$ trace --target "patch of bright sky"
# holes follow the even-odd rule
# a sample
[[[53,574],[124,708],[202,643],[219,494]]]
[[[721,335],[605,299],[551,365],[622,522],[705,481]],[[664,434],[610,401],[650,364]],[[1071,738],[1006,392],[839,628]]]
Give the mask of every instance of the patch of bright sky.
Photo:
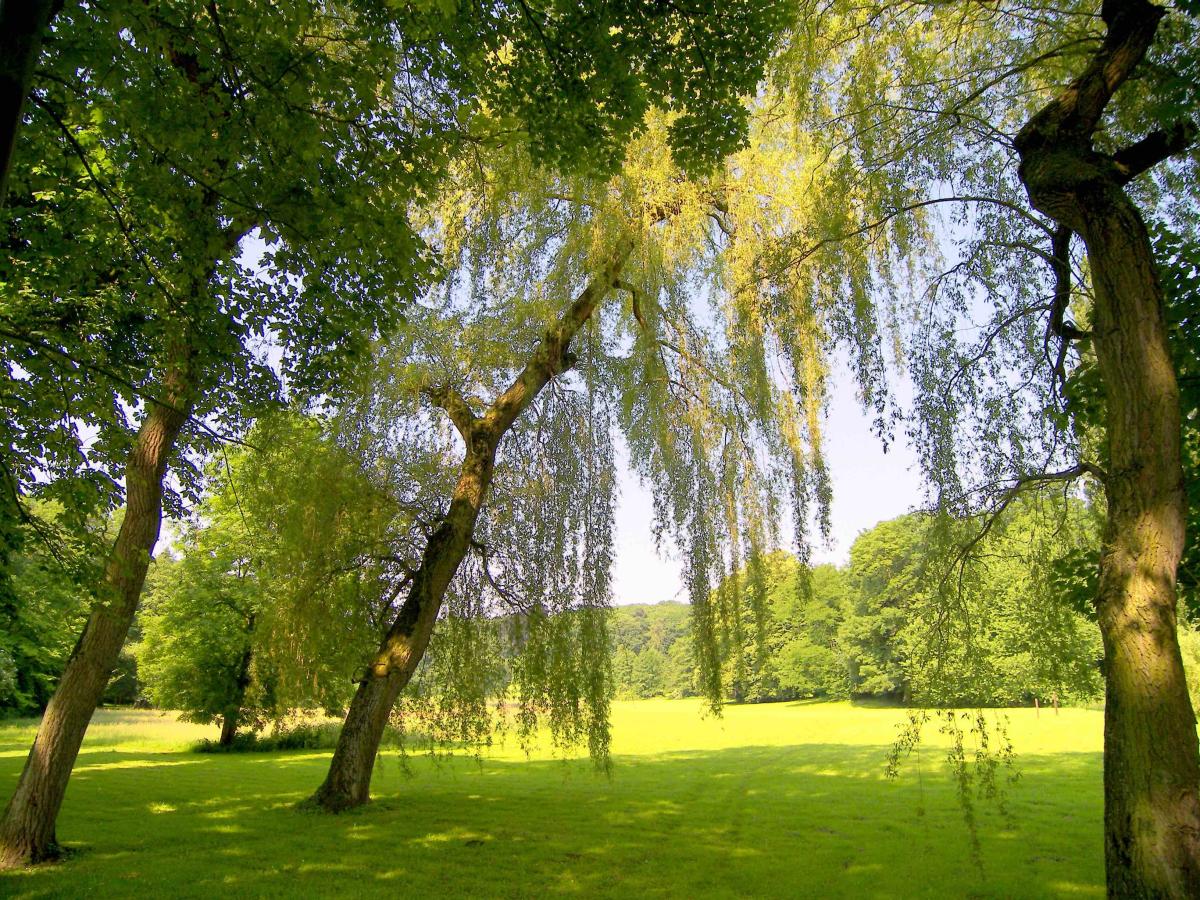
[[[915,455],[898,431],[886,454],[871,428],[871,419],[863,412],[851,374],[843,367],[835,367],[824,434],[824,447],[832,481],[831,543],[813,546],[813,563],[846,564],[851,544],[861,532],[923,504],[923,485]],[[669,544],[657,552],[651,526],[653,515],[651,494],[640,484],[619,453],[620,473],[618,479],[620,495],[617,507],[613,583],[613,601],[619,605],[676,600],[686,602],[678,550]]]

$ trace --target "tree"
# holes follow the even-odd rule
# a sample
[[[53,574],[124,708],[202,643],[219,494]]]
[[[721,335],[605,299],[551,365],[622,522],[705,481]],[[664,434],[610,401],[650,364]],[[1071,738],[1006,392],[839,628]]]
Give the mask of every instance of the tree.
[[[1143,217],[1125,189],[1129,181],[1194,141],[1195,124],[1181,120],[1113,153],[1096,147],[1096,132],[1110,100],[1146,55],[1164,11],[1148,2],[1108,0],[1101,11],[1107,29],[1103,44],[1068,88],[1027,122],[1014,143],[1021,157],[1020,174],[1032,204],[1059,224],[1060,241],[1078,233],[1086,246],[1093,285],[1092,342],[1104,390],[1106,408],[1104,486],[1108,510],[1096,603],[1105,644],[1105,802],[1107,884],[1113,896],[1188,896],[1200,890],[1200,752],[1177,639],[1175,573],[1183,552],[1186,506],[1180,445],[1179,391],[1167,335],[1162,290]]]
[[[632,686],[635,696],[642,698],[662,696],[666,693],[666,659],[661,651],[652,646],[646,648],[635,657],[631,675]]]
[[[650,14],[640,5],[606,7],[607,19],[558,10],[536,15],[524,4],[452,11],[422,7],[399,23],[373,10],[312,12],[309,6],[237,7],[74,8],[54,20],[52,76],[35,86],[34,104],[44,117],[10,229],[31,261],[57,257],[43,235],[74,234],[83,226],[93,238],[74,245],[117,255],[97,266],[87,254],[67,255],[68,267],[22,267],[21,253],[10,263],[30,280],[21,295],[34,299],[5,319],[4,338],[20,347],[20,368],[6,372],[22,414],[4,465],[17,504],[59,411],[26,374],[51,369],[64,397],[103,414],[111,471],[124,475],[127,512],[100,590],[100,606],[70,662],[0,830],[0,863],[7,866],[54,855],[53,823],[83,730],[134,612],[160,523],[163,477],[181,430],[215,411],[245,410],[248,397],[269,393],[272,379],[247,346],[267,333],[291,351],[284,364],[292,389],[327,389],[337,366],[390,321],[423,272],[421,245],[407,225],[405,206],[438,169],[454,124],[493,101],[511,100],[533,137],[564,159],[604,158],[604,146],[638,130],[650,94],[659,90],[674,113],[679,153],[700,165],[742,139],[741,91],[755,80],[767,45],[757,45],[746,69],[742,49],[755,44],[780,21],[779,5],[749,2],[729,8],[701,29],[679,10]],[[235,259],[241,239],[256,229],[267,242],[268,284]],[[45,314],[46,298],[75,291],[84,326]],[[125,409],[112,395],[145,412],[137,437],[123,436]],[[60,474],[78,473],[77,438],[48,443],[66,451]],[[488,135],[474,134],[465,143],[494,140],[513,124],[512,118]],[[548,69],[568,100],[544,90]],[[708,142],[690,141],[692,128],[710,134]],[[64,227],[64,210],[85,215]],[[714,81],[710,65],[735,76]],[[367,223],[387,240],[366,237]],[[92,330],[102,341],[74,339]],[[576,144],[580,129],[595,141]]]
[[[146,598],[138,615],[143,635],[134,650],[149,701],[162,708],[183,710],[183,719],[201,724],[221,721],[220,745],[230,746],[248,711],[248,703],[257,605],[253,596],[254,586],[245,569],[231,571],[227,555],[207,555],[202,547],[193,547],[183,560],[159,559],[149,573]]]
[[[0,829],[0,865],[17,865],[55,854],[54,822],[83,733],[133,618],[161,519],[164,477],[181,433],[190,422],[202,445],[213,436],[203,418],[218,411],[234,414],[270,397],[276,380],[251,343],[269,333],[288,351],[285,366],[295,388],[325,384],[333,368],[394,314],[388,308],[418,277],[412,232],[405,227],[403,191],[381,190],[376,179],[330,180],[342,166],[394,156],[363,145],[355,122],[396,123],[378,114],[378,85],[395,70],[389,41],[376,42],[362,20],[327,18],[307,32],[298,16],[242,10],[243,17],[162,7],[105,10],[89,7],[60,12],[48,75],[33,96],[38,115],[27,135],[40,152],[16,168],[9,187],[18,200],[5,208],[12,250],[5,274],[13,300],[4,310],[6,404],[13,414],[4,463],[17,500],[39,471],[54,477],[52,491],[82,480],[109,502],[123,493],[126,511],[95,594],[94,610],[64,670]],[[366,260],[354,235],[369,207],[404,251]],[[267,264],[277,280],[268,288],[236,256],[243,237],[256,228],[269,241]],[[345,37],[361,50],[352,69],[342,57],[345,44],[324,40],[323,28],[361,26]],[[94,411],[101,437],[84,453],[76,417]],[[229,40],[248,46],[252,34],[260,54],[235,58]],[[322,115],[330,104],[342,108],[344,120]]]
[[[807,503],[816,481],[797,402],[787,383],[816,377],[790,357],[782,385],[768,376],[769,349],[744,334],[741,309],[701,312],[693,287],[702,278],[734,297],[721,247],[709,238],[712,216],[730,229],[733,214],[752,216],[773,199],[754,178],[741,180],[748,159],[739,154],[722,172],[689,181],[664,152],[669,119],[656,115],[647,134],[631,147],[625,169],[609,181],[567,180],[549,184],[519,151],[463,168],[461,195],[448,190],[430,216],[456,272],[452,282],[413,310],[404,329],[373,363],[362,401],[344,412],[356,428],[374,431],[380,459],[415,444],[460,466],[450,502],[429,497],[433,526],[413,539],[412,581],[391,633],[369,665],[317,804],[333,810],[365,802],[376,749],[388,712],[431,641],[451,578],[470,554],[486,576],[498,560],[507,585],[487,584],[485,600],[529,615],[529,622],[589,622],[607,603],[607,564],[611,532],[612,432],[622,429],[644,476],[655,487],[662,522],[687,548],[692,610],[702,630],[723,614],[709,596],[718,571],[763,547],[781,497]],[[598,626],[581,644],[593,658],[585,663],[552,656],[524,672],[551,675],[550,683],[521,699],[525,707],[587,709],[589,746],[606,748],[607,675],[597,660],[608,640]],[[696,651],[706,694],[720,697],[720,662],[714,654]],[[458,433],[452,444],[438,428],[430,406],[440,408]],[[483,514],[482,497],[501,473],[495,514]],[[600,303],[616,289],[630,298],[628,312]],[[796,172],[781,180],[793,202],[804,174]],[[586,681],[569,690],[554,678],[555,670]],[[573,617],[540,614],[566,611],[589,612]],[[525,691],[529,680],[517,673],[513,681]],[[560,298],[570,290],[576,299],[566,308]]]
[[[852,606],[838,635],[848,655],[851,693],[892,696],[908,702],[913,694],[909,672],[913,647],[904,632],[914,614],[914,607],[928,587],[927,579],[934,577],[927,552],[929,522],[920,514],[911,514],[882,524],[857,538],[851,549],[850,576]]]
[[[795,77],[808,78],[815,63],[826,75],[815,82],[832,91],[796,90],[797,110],[806,122],[820,122],[831,165],[843,171],[859,207],[828,241],[873,241],[894,233],[900,220],[911,236],[931,210],[954,210],[941,221],[952,259],[930,272],[916,294],[927,300],[914,350],[917,434],[938,501],[958,513],[1002,506],[1021,488],[1088,477],[1104,483],[1109,515],[1097,600],[1107,649],[1106,863],[1113,896],[1184,896],[1197,890],[1197,748],[1175,640],[1175,580],[1184,518],[1176,386],[1153,256],[1142,221],[1146,209],[1193,228],[1194,167],[1168,160],[1191,144],[1196,26],[1187,3],[1170,13],[1147,2],[1104,2],[1069,4],[1030,17],[1022,4],[1000,5],[968,18],[954,3],[927,8],[915,16],[879,9],[868,42],[858,36],[862,13],[840,9],[827,20],[832,27],[798,34],[788,66]],[[1064,382],[1086,352],[1095,352],[1108,416],[1101,442],[1073,432]],[[1164,734],[1165,756],[1151,756],[1144,738]],[[1086,245],[1086,262],[1069,251],[1074,234]],[[1136,657],[1149,680],[1128,675]],[[851,82],[835,80],[849,66],[857,75]]]
[[[248,438],[262,449],[220,454],[211,467],[211,488],[176,548],[182,557],[155,562],[138,620],[143,635],[134,649],[147,694],[157,706],[182,710],[190,722],[222,722],[220,744],[231,744],[239,727],[279,719],[298,708],[340,710],[348,698],[346,671],[376,636],[383,598],[389,593],[387,530],[399,511],[365,476],[350,453],[338,447],[317,421],[292,413],[260,419]]]

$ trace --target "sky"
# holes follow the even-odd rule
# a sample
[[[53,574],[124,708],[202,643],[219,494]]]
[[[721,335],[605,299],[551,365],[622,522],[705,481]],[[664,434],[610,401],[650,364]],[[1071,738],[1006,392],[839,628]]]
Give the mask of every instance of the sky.
[[[845,564],[850,547],[859,533],[922,504],[923,490],[916,458],[899,432],[886,455],[870,427],[872,421],[861,409],[851,377],[843,371],[834,375],[824,436],[826,457],[832,481],[831,540],[828,546],[819,543],[813,547],[813,563]],[[626,466],[617,478],[620,491],[616,517],[613,599],[619,605],[687,599],[681,580],[678,552],[672,547],[664,548],[665,557],[656,552],[651,528],[652,514],[651,497]]]

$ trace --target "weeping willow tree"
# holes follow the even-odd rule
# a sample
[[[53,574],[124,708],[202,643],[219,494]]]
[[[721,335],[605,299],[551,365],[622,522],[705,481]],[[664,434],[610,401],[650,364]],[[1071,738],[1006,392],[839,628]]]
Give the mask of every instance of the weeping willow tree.
[[[427,212],[426,232],[442,251],[446,280],[409,311],[398,337],[379,347],[355,399],[338,412],[347,440],[400,474],[419,456],[435,479],[395,485],[426,513],[397,545],[407,557],[405,595],[377,653],[367,661],[328,777],[312,801],[334,811],[364,802],[383,724],[430,647],[439,672],[494,672],[487,658],[468,665],[471,652],[505,654],[504,677],[474,677],[472,692],[450,687],[438,702],[470,709],[484,734],[484,696],[512,698],[525,737],[546,717],[557,743],[585,742],[600,762],[607,752],[607,703],[611,691],[606,624],[612,544],[614,441],[621,435],[637,473],[653,492],[657,535],[681,546],[697,636],[699,677],[714,705],[722,696],[723,644],[762,636],[765,598],[760,559],[790,527],[803,554],[811,525],[827,530],[828,478],[821,450],[821,419],[827,400],[828,353],[838,340],[853,339],[865,397],[881,410],[882,352],[870,337],[882,331],[863,281],[880,272],[898,292],[907,277],[894,266],[905,250],[883,243],[854,249],[851,264],[835,277],[825,264],[783,266],[763,278],[760,261],[814,214],[808,199],[816,169],[772,97],[757,107],[750,146],[709,176],[688,176],[665,149],[673,117],[653,114],[618,175],[608,180],[552,179],[517,150],[482,151],[458,169],[456,181]],[[762,587],[749,617],[715,586],[745,565]],[[472,630],[471,622],[491,631],[494,641]],[[864,302],[844,303],[847,289]]]
[[[1176,640],[1176,567],[1183,547],[1184,497],[1179,452],[1178,392],[1157,269],[1145,222],[1157,220],[1190,235],[1197,225],[1195,132],[1196,10],[1189,2],[1168,9],[1140,0],[1108,0],[1044,6],[1015,2],[870,9],[834,3],[794,35],[778,66],[796,117],[821,141],[828,171],[853,193],[843,228],[827,233],[827,240],[869,244],[917,213],[934,217],[943,260],[912,304],[906,331],[915,396],[912,429],[938,505],[952,513],[997,513],[1025,488],[1086,480],[1107,515],[1095,605],[1106,649],[1106,867],[1112,896],[1194,896],[1200,886],[1200,758]],[[1103,427],[1084,427],[1080,420],[1099,403]]]

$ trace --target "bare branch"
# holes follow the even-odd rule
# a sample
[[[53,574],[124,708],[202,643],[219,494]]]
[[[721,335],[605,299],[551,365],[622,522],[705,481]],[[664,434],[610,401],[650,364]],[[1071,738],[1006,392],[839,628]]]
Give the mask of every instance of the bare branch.
[[[1121,174],[1121,183],[1125,184],[1164,160],[1185,150],[1195,141],[1198,133],[1197,125],[1189,120],[1182,120],[1173,124],[1169,129],[1156,130],[1137,142],[1116,152],[1112,158]]]

